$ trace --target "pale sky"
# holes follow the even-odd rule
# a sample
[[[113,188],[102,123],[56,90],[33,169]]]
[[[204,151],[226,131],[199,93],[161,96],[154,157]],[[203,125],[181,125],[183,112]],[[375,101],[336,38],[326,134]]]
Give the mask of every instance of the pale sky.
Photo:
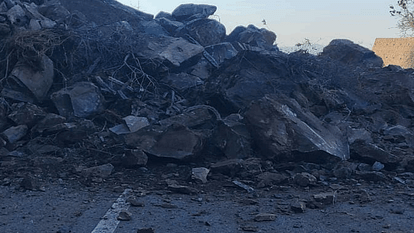
[[[306,37],[312,43],[326,45],[333,39],[349,39],[355,42],[371,49],[376,38],[394,38],[399,37],[399,31],[396,27],[397,19],[390,16],[389,11],[389,6],[393,4],[396,5],[397,0],[320,0],[316,0],[312,1],[308,0],[247,0],[241,1],[219,0],[207,0],[203,1],[195,0],[190,1],[170,0],[117,0],[122,3],[137,8],[141,11],[155,15],[160,11],[171,12],[179,5],[185,3],[208,4],[217,6],[217,11],[213,17],[225,25],[228,34],[238,25],[246,26],[252,24],[260,28],[263,27],[269,29],[277,34],[276,44],[281,47],[284,46],[291,46],[304,41]],[[264,18],[268,25],[263,25],[262,21]]]

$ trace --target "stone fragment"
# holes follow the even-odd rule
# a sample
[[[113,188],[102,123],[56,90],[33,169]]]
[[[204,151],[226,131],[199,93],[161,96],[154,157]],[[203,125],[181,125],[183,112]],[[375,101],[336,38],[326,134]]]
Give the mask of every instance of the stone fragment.
[[[258,180],[258,182],[257,187],[259,188],[268,187],[274,185],[278,185],[287,182],[288,179],[289,178],[284,175],[276,173],[269,172],[266,172],[262,173],[257,176]]]
[[[191,174],[192,179],[199,180],[203,183],[207,183],[207,177],[210,171],[210,170],[204,167],[200,167],[198,168],[193,168],[192,171],[192,176]]]
[[[174,35],[176,30],[179,28],[184,26],[184,24],[180,22],[171,20],[165,17],[157,18],[156,16],[156,19],[161,26],[171,35]]]
[[[160,80],[164,83],[168,85],[179,92],[182,93],[196,87],[204,84],[204,82],[198,77],[187,73],[183,73],[175,74],[173,73]]]
[[[321,193],[313,195],[314,200],[318,202],[323,203],[325,205],[327,205],[334,204],[336,197],[336,193]]]
[[[17,126],[11,127],[3,131],[2,135],[7,142],[12,144],[18,141],[24,137],[27,134],[28,128],[26,125],[21,125]]]
[[[195,194],[199,192],[195,189],[188,186],[186,186],[175,184],[170,184],[169,186],[168,184],[168,189],[176,193],[187,194]]]
[[[18,26],[24,26],[28,20],[26,16],[26,12],[24,10],[21,6],[16,4],[7,11],[7,16],[10,22],[15,25]]]
[[[49,134],[50,133],[55,133],[61,130],[62,130],[66,129],[66,125],[62,124],[66,122],[66,118],[62,116],[52,113],[47,113],[47,115],[32,128],[33,132]]]
[[[132,213],[126,210],[123,210],[118,214],[117,219],[120,221],[130,221],[132,218]]]
[[[8,118],[12,120],[15,123],[19,125],[28,125],[26,126],[31,127],[33,126],[45,117],[47,113],[41,108],[36,105],[29,103],[25,103],[19,102],[21,103],[16,103],[12,105],[12,107],[13,111],[8,115]]]
[[[195,4],[189,3],[191,4],[182,4],[175,8],[173,12],[172,11],[172,16],[176,19],[180,21],[184,21],[193,19],[197,18],[201,19],[206,18],[214,13],[217,9],[217,7],[215,6],[203,4]]]
[[[131,167],[144,166],[146,165],[148,161],[148,157],[142,150],[136,149],[132,149],[130,150],[126,150],[121,159],[121,162],[124,167]]]
[[[135,132],[144,127],[148,126],[149,124],[149,122],[147,118],[145,117],[141,117],[131,116],[132,115],[123,118],[123,119],[130,132]]]
[[[356,153],[357,155],[366,160],[372,160],[372,162],[377,161],[382,163],[383,164],[393,164],[398,162],[398,157],[372,143],[367,143],[364,141],[359,141],[359,140],[350,145],[350,149]]]
[[[270,221],[274,221],[277,217],[277,215],[269,213],[261,213],[257,214],[254,218],[254,221],[259,222]]]
[[[297,200],[293,202],[292,202],[290,206],[291,210],[295,213],[304,213],[306,209],[306,203],[305,203],[302,201]]]
[[[372,170],[377,171],[379,171],[383,169],[384,168],[384,164],[381,163],[377,161],[372,165]]]
[[[53,83],[54,75],[54,66],[52,61],[48,57],[44,55],[39,62],[38,67],[33,67],[22,61],[18,62],[14,67],[8,79],[14,80],[13,85],[4,87],[6,88],[2,90],[2,95],[16,100],[21,101],[33,102],[35,101],[42,102],[46,96],[49,90]]]
[[[20,187],[24,188],[25,190],[40,191],[45,191],[45,187],[43,186],[42,185],[39,180],[31,176],[27,176],[23,178],[23,179],[20,183]]]
[[[238,173],[241,169],[243,160],[241,159],[228,159],[230,160],[226,160],[211,164],[211,171],[215,173],[221,173],[221,174],[233,176]]]
[[[293,179],[295,183],[299,185],[299,186],[306,187],[310,185],[312,185],[316,183],[317,179],[312,175],[308,173],[304,172],[298,174],[296,174]]]
[[[362,179],[363,179],[367,181],[372,181],[377,182],[386,181],[388,180],[387,176],[385,176],[382,172],[376,171],[365,172],[363,171],[357,171],[356,174],[357,175]]]
[[[219,66],[225,62],[226,61],[231,59],[237,55],[238,51],[234,48],[232,44],[228,42],[225,42],[221,43],[215,44],[205,47],[205,51],[209,53],[212,56]]]
[[[96,132],[97,129],[93,122],[89,120],[83,119],[80,120],[75,122],[63,123],[55,126],[52,130],[58,130],[57,139],[66,144],[67,143],[75,143],[89,136],[91,133]]]
[[[83,118],[102,112],[104,109],[103,102],[104,104],[104,98],[100,92],[99,88],[90,82],[78,82],[73,85],[67,88],[61,90],[52,94],[51,98],[59,112],[59,114],[67,118],[72,116]]]

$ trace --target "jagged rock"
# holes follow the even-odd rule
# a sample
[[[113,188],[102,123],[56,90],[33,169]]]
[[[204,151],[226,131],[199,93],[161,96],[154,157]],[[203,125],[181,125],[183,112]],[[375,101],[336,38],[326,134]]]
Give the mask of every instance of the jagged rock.
[[[200,150],[202,146],[202,139],[201,135],[189,129],[185,126],[178,124],[173,124],[166,127],[162,127],[160,128],[155,126],[151,127],[146,127],[134,133],[128,134],[125,137],[125,141],[128,146],[143,149],[146,153],[163,158],[170,158],[182,160],[184,159],[188,159],[195,156]]]
[[[66,122],[66,118],[62,116],[52,113],[48,113],[36,126],[32,128],[32,132],[43,133],[47,134],[54,133],[66,128],[64,124],[62,124]]]
[[[223,43],[216,44],[205,47],[205,49],[215,60],[219,66],[225,61],[230,59],[236,56],[238,52],[233,46],[231,43],[227,42],[223,42]]]
[[[15,85],[7,86],[2,90],[2,95],[6,97],[14,99],[19,101],[32,102],[37,101],[41,102],[46,96],[49,90],[53,83],[54,75],[54,67],[53,63],[47,56],[43,56],[38,63],[39,67],[33,67],[22,61],[18,62],[14,67],[11,73],[8,78],[13,80]]]
[[[259,174],[257,177],[259,181],[257,182],[259,182],[257,186],[258,188],[269,187],[275,185],[279,185],[288,181],[288,177],[287,177],[284,175],[276,173],[269,172],[266,172]]]
[[[302,187],[307,187],[307,186],[315,184],[317,180],[314,176],[308,173],[304,172],[297,174],[293,177],[293,181],[297,184]]]
[[[198,168],[194,168],[192,169],[192,173],[191,175],[192,179],[198,180],[202,182],[203,183],[207,183],[207,176],[211,170],[204,167],[200,167]]]
[[[350,145],[351,151],[352,151],[357,154],[355,155],[373,163],[376,161],[378,161],[384,164],[393,164],[398,163],[399,160],[398,157],[388,152],[374,144],[370,143],[366,143],[363,141],[357,141]]]
[[[216,44],[221,43],[224,39],[226,35],[226,30],[223,24],[215,20],[209,19],[196,19],[187,23],[182,27],[178,29],[175,35],[177,37],[181,37],[186,38],[189,36],[203,46],[207,46]]]
[[[334,203],[336,198],[336,194],[334,193],[321,193],[313,195],[314,200],[318,202],[323,203],[325,205],[335,204]]]
[[[180,22],[171,20],[168,18],[164,17],[158,18],[156,16],[156,20],[170,35],[174,35],[176,30],[179,28],[184,26],[184,24]]]
[[[216,6],[201,4],[181,4],[172,12],[172,16],[176,19],[180,21],[186,21],[194,19],[202,19],[206,18],[211,15],[214,14],[217,9],[217,7]]]
[[[242,26],[237,27],[226,37],[226,41],[231,42],[238,42],[252,46],[257,47],[268,50],[276,49],[277,48],[274,44],[276,37],[275,33],[264,28],[260,29],[250,24],[247,28]]]
[[[155,17],[155,19],[159,19],[164,18],[170,20],[174,20],[174,19],[171,13],[166,12],[162,11],[160,11]]]
[[[251,133],[255,142],[261,149],[263,155],[280,160],[299,160],[304,159],[318,161],[325,161],[330,158],[327,154],[343,160],[349,159],[349,147],[341,131],[334,126],[323,123],[311,113],[301,108],[297,102],[284,96],[267,96],[251,105],[245,115]],[[294,152],[300,152],[298,155]]]
[[[188,109],[184,112],[180,114],[164,119],[158,122],[163,126],[166,127],[173,124],[180,124],[185,126],[189,128],[198,128],[209,124],[213,119],[214,121],[214,116],[209,112],[209,106],[200,105],[198,106],[194,106],[193,109]],[[210,107],[210,108],[215,109],[211,107]]]
[[[128,116],[123,118],[124,123],[122,124],[117,125],[108,129],[114,133],[119,135],[124,134],[126,134],[138,131],[140,129],[149,125],[148,119],[145,117]]]
[[[213,137],[216,144],[218,148],[222,151],[226,158],[231,159],[245,159],[251,157],[252,150],[250,142],[251,138],[250,134],[245,124],[242,122],[243,118],[240,114],[232,114],[227,117],[222,121],[218,123],[216,131]]]
[[[57,139],[63,143],[63,144],[74,143],[78,142],[82,140],[94,132],[96,132],[97,129],[95,125],[92,121],[84,119],[82,119],[76,122],[65,123],[57,125],[52,128],[59,128],[59,132],[57,135]]]
[[[181,38],[163,37],[154,37],[144,36],[139,39],[142,39],[144,44],[140,50],[141,51],[137,51],[143,58],[158,61],[165,66],[173,68],[177,68],[181,66],[193,65],[199,61],[204,50],[203,46],[192,44]]]
[[[254,221],[258,222],[269,221],[273,221],[278,217],[274,214],[268,213],[261,213],[257,214],[254,218]]]
[[[336,39],[331,41],[329,45],[324,48],[320,56],[327,56],[333,59],[338,60],[346,64],[351,65],[360,66],[362,65],[368,67],[378,67],[378,68],[382,67],[383,63],[382,59],[379,57],[372,51],[357,44],[356,44],[349,40],[343,39]]]
[[[204,83],[200,78],[191,74],[186,73],[182,73],[176,74],[173,73],[168,75],[168,76],[161,80],[164,83],[168,85],[181,93],[186,91],[197,86],[203,85]]]
[[[230,160],[226,160],[215,163],[211,165],[211,171],[214,173],[220,173],[226,175],[234,176],[236,174],[241,170],[242,166],[243,160],[239,159],[228,159]]]
[[[373,171],[366,172],[362,171],[357,171],[356,173],[360,178],[365,180],[368,181],[380,182],[381,181],[386,181],[388,180],[387,176],[382,173],[383,172]]]
[[[8,118],[18,125],[27,125],[28,127],[32,127],[45,117],[47,113],[42,109],[36,105],[29,103],[16,103],[12,105],[12,107],[13,111],[8,115]]]
[[[20,126],[11,127],[5,130],[2,134],[2,135],[7,142],[12,144],[18,141],[24,137],[27,134],[28,128],[26,125],[18,125]]]
[[[142,23],[142,24],[144,28],[144,32],[147,34],[152,35],[163,36],[167,36],[171,34],[163,27],[163,26],[158,23],[158,21],[153,20],[151,21],[146,21]]]
[[[28,21],[28,17],[27,19],[26,13],[23,8],[19,5],[14,5],[14,6],[10,8],[7,12],[7,15],[8,19],[13,25],[18,26],[24,26]]]
[[[100,92],[99,88],[92,83],[88,82],[79,82],[71,86],[63,89],[59,91],[52,94],[51,98],[59,112],[59,114],[67,118],[75,116],[76,117],[88,117],[94,114],[101,113],[104,109],[103,102],[104,104],[104,98]]]

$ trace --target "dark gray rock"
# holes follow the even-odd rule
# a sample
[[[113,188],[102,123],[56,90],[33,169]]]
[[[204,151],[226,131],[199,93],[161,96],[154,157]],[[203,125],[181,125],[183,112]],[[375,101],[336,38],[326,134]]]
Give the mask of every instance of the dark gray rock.
[[[182,27],[178,29],[175,35],[177,37],[181,37],[186,38],[189,36],[203,46],[207,46],[216,44],[221,43],[224,39],[226,35],[226,30],[223,24],[215,20],[209,19],[196,19],[187,23]]]
[[[245,115],[251,133],[255,143],[261,148],[262,155],[280,160],[286,159],[289,160],[309,160],[317,162],[327,161],[332,156],[337,157],[342,160],[349,159],[349,149],[348,144],[341,131],[333,125],[325,124],[308,111],[301,108],[297,102],[284,96],[267,96],[252,104],[247,111]],[[301,152],[297,155],[293,152]]]
[[[154,20],[150,20],[152,21],[144,21],[142,24],[144,29],[143,29],[145,33],[150,35],[165,36],[169,36],[170,34],[171,33],[167,32],[165,28],[158,23],[158,21]]]
[[[230,59],[234,57],[238,54],[238,51],[234,48],[232,44],[228,42],[224,42],[222,43],[216,44],[205,47],[205,51],[207,51],[215,60],[219,66],[225,61]]]
[[[204,82],[198,77],[187,73],[183,73],[175,74],[173,73],[168,75],[168,76],[161,80],[161,82],[168,85],[175,90],[176,90],[181,93],[182,93],[189,90],[190,89],[204,84]]]
[[[176,8],[172,13],[172,16],[179,21],[186,21],[196,19],[201,19],[206,18],[211,15],[214,14],[217,9],[217,7],[216,6],[201,4],[182,4]]]
[[[12,105],[12,107],[13,111],[8,115],[8,118],[18,125],[26,125],[30,128],[36,124],[45,117],[47,113],[42,109],[36,105],[29,103],[16,103]]]
[[[167,13],[169,12],[160,11],[155,17],[155,19],[159,19],[163,18],[173,21],[174,19],[172,15],[173,14]]]
[[[252,46],[268,50],[277,50],[275,46],[274,47],[274,43],[277,37],[275,33],[264,28],[259,29],[253,25],[249,25],[247,28],[242,26],[237,27],[226,37],[226,41],[231,42],[238,42]]]
[[[100,92],[99,88],[92,83],[88,82],[79,82],[71,86],[63,89],[59,91],[52,94],[51,98],[59,112],[59,114],[67,118],[72,116],[84,118],[92,115],[97,114],[104,110],[104,98]]]
[[[168,19],[169,18],[162,17],[155,20],[171,35],[174,35],[177,29],[184,26],[184,24],[180,22]]]
[[[3,132],[2,133],[3,138],[9,143],[12,144],[18,141],[24,137],[27,133],[28,131],[28,127],[25,125],[18,125],[20,126],[11,127],[7,129]]]
[[[312,175],[308,173],[304,172],[297,174],[293,177],[293,181],[298,185],[302,187],[307,187],[307,186],[316,184],[317,178]]]
[[[349,40],[343,39],[336,39],[331,41],[329,45],[324,48],[320,56],[327,56],[333,59],[338,60],[346,64],[350,65],[359,66],[374,67],[378,67],[378,68],[382,67],[383,63],[382,59],[379,57],[372,51],[357,44],[356,44]]]
[[[148,157],[142,150],[136,149],[132,149],[130,150],[126,150],[121,159],[121,162],[123,166],[128,168],[140,166],[144,166],[146,165],[148,161]]]

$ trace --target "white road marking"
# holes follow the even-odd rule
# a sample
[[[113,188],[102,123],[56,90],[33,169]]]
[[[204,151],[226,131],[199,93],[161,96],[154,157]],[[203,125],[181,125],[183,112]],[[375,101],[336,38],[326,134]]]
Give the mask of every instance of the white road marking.
[[[111,207],[101,219],[101,220],[95,228],[91,233],[113,233],[116,229],[120,221],[117,218],[119,214],[122,210],[126,210],[129,208],[130,204],[126,201],[128,194],[132,192],[132,190],[130,189],[126,189],[112,205]]]

